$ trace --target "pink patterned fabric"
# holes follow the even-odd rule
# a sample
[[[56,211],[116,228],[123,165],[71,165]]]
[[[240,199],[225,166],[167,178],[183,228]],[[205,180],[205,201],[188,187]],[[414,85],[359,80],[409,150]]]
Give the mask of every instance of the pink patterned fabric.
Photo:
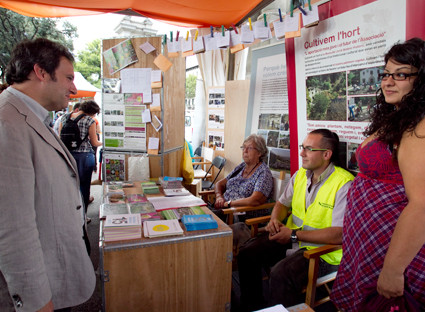
[[[347,206],[344,219],[343,234],[343,256],[332,292],[331,298],[339,308],[343,308],[347,311],[357,311],[368,295],[367,285],[376,285],[390,241],[391,237],[400,214],[408,202],[398,165],[393,162],[390,151],[385,144],[377,140],[373,140],[363,147],[359,147],[357,151],[357,159],[361,173],[354,180],[347,196]],[[405,275],[406,287],[416,300],[425,307],[425,244],[406,270]]]

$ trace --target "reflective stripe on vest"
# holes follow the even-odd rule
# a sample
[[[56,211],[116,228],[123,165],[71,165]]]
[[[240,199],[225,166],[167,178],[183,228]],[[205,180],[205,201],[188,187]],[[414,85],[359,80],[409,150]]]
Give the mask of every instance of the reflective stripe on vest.
[[[328,178],[318,191],[313,202],[306,211],[305,204],[307,181],[306,170],[303,168],[299,169],[294,184],[294,191],[292,205],[292,213],[288,219],[287,226],[292,229],[313,230],[326,228],[332,226],[332,215],[335,202],[335,197],[338,190],[349,181],[351,181],[355,178],[349,172],[339,167],[335,166],[335,170]],[[340,263],[342,256],[342,250],[338,250],[321,256],[328,264],[337,265]],[[306,242],[300,242],[300,247],[304,247],[309,250],[324,245]]]

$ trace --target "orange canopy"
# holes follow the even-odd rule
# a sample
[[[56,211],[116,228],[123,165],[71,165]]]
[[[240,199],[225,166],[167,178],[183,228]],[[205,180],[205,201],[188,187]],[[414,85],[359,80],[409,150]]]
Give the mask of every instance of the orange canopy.
[[[34,17],[60,17],[90,15],[102,13],[121,13],[131,15],[139,15],[181,26],[204,27],[214,26],[218,27],[222,25],[226,27],[230,27],[232,23],[236,25],[250,15],[251,12],[264,7],[274,0],[194,0],[157,0],[151,1],[129,0],[21,0],[0,0],[0,6],[11,10],[23,15]]]

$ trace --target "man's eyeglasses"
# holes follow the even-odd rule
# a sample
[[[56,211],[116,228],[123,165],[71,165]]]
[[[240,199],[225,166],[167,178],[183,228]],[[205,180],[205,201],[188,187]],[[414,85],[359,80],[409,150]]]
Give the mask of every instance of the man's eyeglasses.
[[[247,151],[256,150],[256,148],[255,147],[247,146],[249,147],[244,146],[240,146],[240,148],[242,151],[247,150]]]
[[[301,151],[306,151],[306,150],[310,152],[319,151],[326,151],[329,149],[325,149],[313,148],[309,146],[306,146],[306,147],[302,145],[299,145],[300,152]]]
[[[416,73],[404,73],[401,72],[397,73],[379,73],[379,79],[384,81],[388,79],[390,76],[394,79],[393,80],[399,81],[403,81],[412,76],[416,76],[418,75],[417,71]]]

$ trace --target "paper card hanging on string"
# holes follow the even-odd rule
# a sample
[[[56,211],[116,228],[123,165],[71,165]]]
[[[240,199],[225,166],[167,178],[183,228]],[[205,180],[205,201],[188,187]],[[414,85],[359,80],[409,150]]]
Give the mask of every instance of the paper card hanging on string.
[[[318,25],[319,21],[318,6],[316,5],[312,5],[311,8],[312,8],[311,12],[308,8],[308,7],[303,10],[307,13],[306,15],[302,14],[303,24],[305,28],[312,27]]]
[[[152,96],[152,104],[150,105],[150,109],[152,112],[155,111],[161,111],[161,107],[160,94],[158,93],[153,93]]]
[[[249,25],[242,25],[241,30],[241,42],[244,43],[253,43],[254,41],[254,31],[250,29]]]
[[[290,15],[286,15],[284,20],[285,26],[286,31],[285,36],[286,39],[290,38],[299,37],[301,36],[301,24],[300,13],[294,13],[292,18]]]
[[[152,154],[157,155],[159,150],[159,138],[151,137],[149,137],[148,146],[148,154]]]
[[[213,38],[211,35],[211,34],[204,36],[205,48],[206,51],[210,51],[215,50],[217,49],[217,45],[215,36],[219,35],[216,33]]]
[[[264,40],[269,39],[269,27],[264,25],[264,22],[262,21],[257,21],[254,25],[254,38]]]
[[[141,44],[140,46],[139,44],[139,48],[146,54],[152,53],[151,52],[156,50],[154,46],[152,45],[147,41],[146,42]]]
[[[205,51],[204,39],[203,36],[198,36],[197,38],[193,40],[193,51],[195,54],[200,53],[206,52]]]
[[[186,39],[182,39],[180,43],[181,45],[181,51],[183,52],[187,52],[192,50],[192,38],[188,38],[186,41]]]
[[[216,42],[216,46],[219,48],[226,48],[230,46],[230,32],[228,31],[224,31],[224,35],[223,37],[223,33],[217,34]]]
[[[157,132],[162,128],[162,123],[159,118],[155,115],[153,115],[151,123],[154,128]]]
[[[151,88],[154,89],[158,88],[162,88],[162,74],[161,70],[152,70],[151,75]]]
[[[167,42],[168,53],[167,56],[171,58],[178,57],[179,55],[180,47],[180,43],[178,40],[174,40],[172,41],[168,39]]]
[[[170,69],[173,64],[162,54],[159,54],[154,60],[154,64],[161,70],[164,72],[166,72]]]
[[[273,25],[276,39],[280,39],[278,40],[285,38],[285,24],[283,21],[281,22],[277,20],[273,22]]]
[[[231,47],[230,52],[233,54],[244,49],[244,45],[241,42],[241,38],[240,34],[237,34],[233,29],[230,33],[230,45]]]

